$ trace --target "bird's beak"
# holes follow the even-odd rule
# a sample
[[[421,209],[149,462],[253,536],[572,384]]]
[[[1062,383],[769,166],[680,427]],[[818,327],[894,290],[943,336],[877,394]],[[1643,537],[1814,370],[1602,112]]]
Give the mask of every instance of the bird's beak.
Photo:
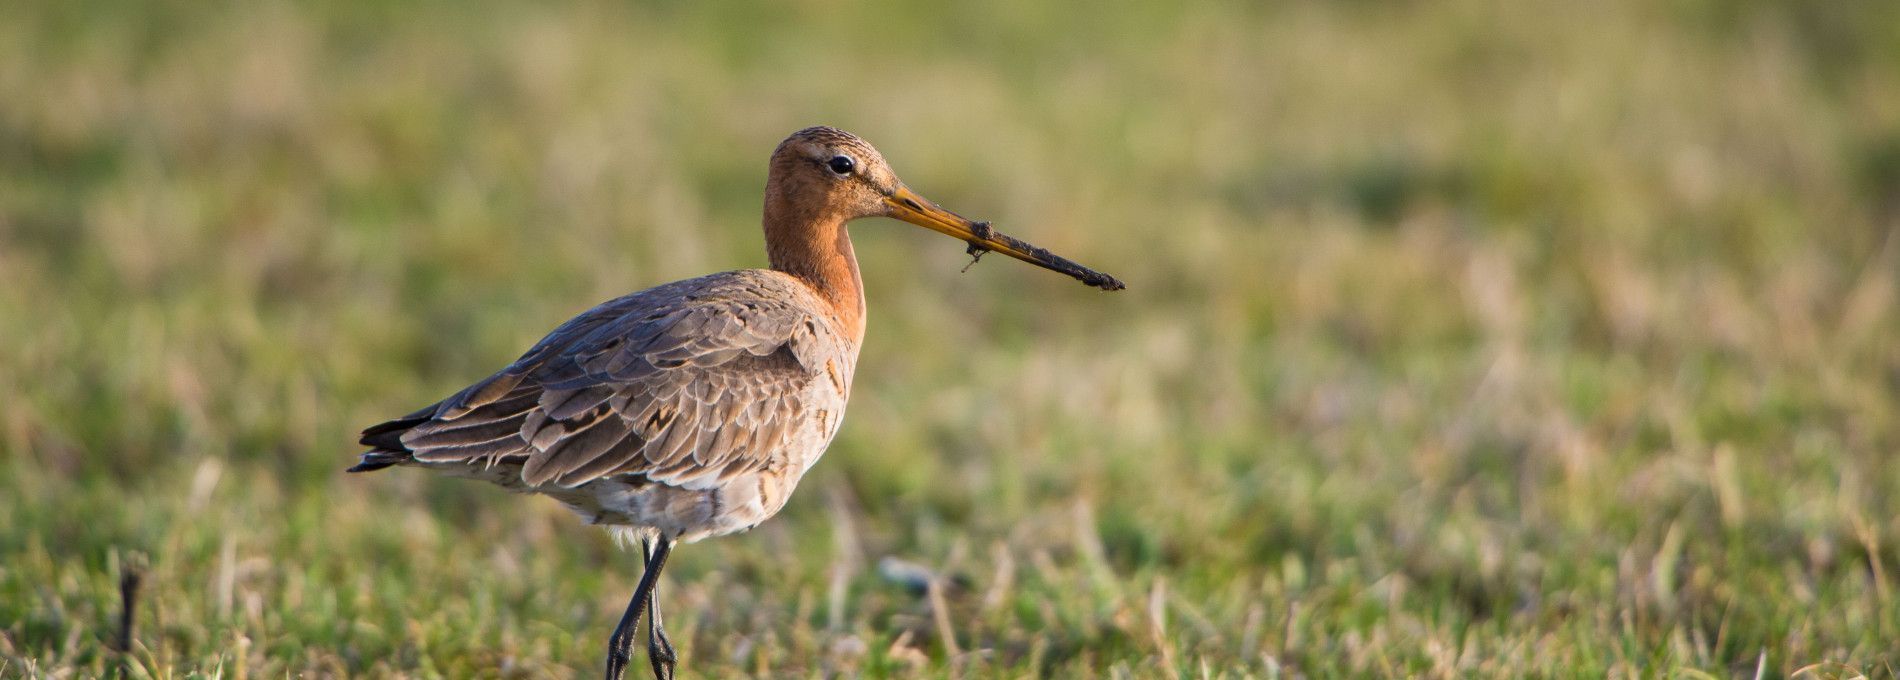
[[[1126,288],[1120,280],[999,232],[985,222],[972,221],[943,208],[900,185],[884,199],[890,208],[892,217],[969,242],[972,254],[979,255],[985,251],[997,251],[1016,259],[1071,276],[1088,285],[1111,291]]]

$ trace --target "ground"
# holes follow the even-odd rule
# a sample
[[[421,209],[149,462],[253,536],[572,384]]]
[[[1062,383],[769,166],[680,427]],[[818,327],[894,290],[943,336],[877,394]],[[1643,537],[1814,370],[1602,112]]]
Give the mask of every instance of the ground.
[[[763,264],[758,217],[766,154],[790,130],[827,123],[865,135],[924,196],[1128,281],[1112,295],[996,256],[968,270],[961,243],[885,219],[854,226],[870,299],[869,336],[843,433],[779,517],[750,533],[681,547],[660,592],[687,677],[782,677],[1893,676],[1900,665],[1900,277],[1900,5],[1886,1],[1290,2],[1269,4],[811,3],[258,3],[28,0],[0,24],[0,677],[95,677],[124,662],[131,677],[588,677],[602,666],[604,642],[639,575],[634,556],[548,501],[406,470],[349,476],[355,430],[426,404],[502,365],[567,316],[619,293],[710,271]],[[142,574],[132,652],[114,653],[122,573]]]

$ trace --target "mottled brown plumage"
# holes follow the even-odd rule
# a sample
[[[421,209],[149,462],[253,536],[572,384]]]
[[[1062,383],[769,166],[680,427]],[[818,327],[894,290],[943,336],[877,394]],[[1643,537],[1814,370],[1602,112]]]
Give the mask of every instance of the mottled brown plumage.
[[[1112,291],[1122,283],[941,209],[905,188],[875,149],[858,137],[834,128],[814,127],[792,134],[772,154],[766,188],[763,225],[771,269],[731,271],[658,286],[601,304],[558,327],[508,367],[431,406],[365,430],[360,441],[371,448],[352,472],[407,465],[494,482],[511,490],[549,495],[593,523],[614,527],[639,540],[648,554],[646,574],[610,644],[608,678],[623,673],[633,626],[644,607],[653,619],[648,649],[656,676],[671,677],[673,652],[659,624],[653,584],[673,545],[750,528],[775,514],[839,429],[865,328],[861,280],[845,224],[858,217],[891,216],[964,239],[976,250],[997,250]]]
[[[553,496],[592,522],[656,533],[663,539],[688,541],[754,526],[775,512],[836,431],[846,401],[858,343],[807,283],[773,270],[741,270],[667,284],[605,303],[567,322],[508,367],[433,406],[366,431],[363,443],[378,448],[365,456],[365,465],[408,464],[491,480],[509,488]]]

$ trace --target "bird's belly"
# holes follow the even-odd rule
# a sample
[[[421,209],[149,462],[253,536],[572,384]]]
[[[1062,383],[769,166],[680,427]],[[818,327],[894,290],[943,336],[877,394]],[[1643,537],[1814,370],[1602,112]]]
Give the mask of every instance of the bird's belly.
[[[617,480],[600,480],[572,490],[546,491],[591,524],[644,529],[685,542],[747,530],[771,517],[781,508],[797,481],[793,477],[750,472],[706,489],[693,489],[654,483]]]

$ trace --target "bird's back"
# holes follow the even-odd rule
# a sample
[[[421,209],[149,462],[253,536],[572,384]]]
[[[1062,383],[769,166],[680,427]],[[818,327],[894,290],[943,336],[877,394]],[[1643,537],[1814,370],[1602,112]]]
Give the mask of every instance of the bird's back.
[[[857,353],[856,339],[842,328],[829,304],[802,280],[774,270],[739,270],[671,283],[608,301],[566,322],[505,369],[432,406],[364,430],[362,443],[372,448],[353,472],[414,464],[555,497],[595,523],[648,529],[684,541],[749,528],[775,513],[836,432],[846,404]]]

